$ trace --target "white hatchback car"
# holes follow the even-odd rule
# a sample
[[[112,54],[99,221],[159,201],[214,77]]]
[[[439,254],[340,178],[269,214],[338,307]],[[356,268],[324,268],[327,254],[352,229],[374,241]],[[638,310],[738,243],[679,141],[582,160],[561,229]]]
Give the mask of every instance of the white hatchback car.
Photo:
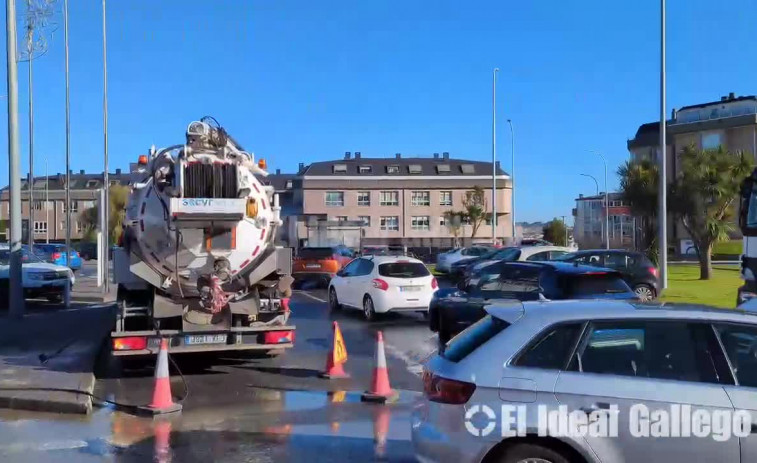
[[[346,307],[362,310],[367,320],[372,321],[379,314],[390,312],[428,312],[430,302],[434,293],[438,287],[437,281],[431,274],[423,262],[414,258],[391,256],[369,256],[355,259],[345,266],[329,283],[329,303],[332,310],[337,310]]]

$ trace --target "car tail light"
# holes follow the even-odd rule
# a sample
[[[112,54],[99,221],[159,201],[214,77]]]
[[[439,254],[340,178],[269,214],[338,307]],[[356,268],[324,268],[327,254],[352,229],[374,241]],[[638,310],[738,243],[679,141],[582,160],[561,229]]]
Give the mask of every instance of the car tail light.
[[[436,278],[434,277],[432,277],[431,284],[432,289],[437,289],[438,287],[438,283]]]
[[[387,282],[381,279],[373,279],[372,282],[373,286],[378,289],[385,291],[387,290],[389,286]]]
[[[147,345],[147,337],[122,337],[113,339],[113,351],[138,350],[142,350],[146,349]]]
[[[289,330],[287,331],[275,331],[265,332],[263,342],[265,344],[272,344],[293,343],[295,338],[294,331]]]
[[[424,394],[430,401],[448,404],[466,404],[473,394],[476,388],[476,384],[441,377],[425,371],[423,375]]]
[[[649,267],[648,269],[649,273],[655,277],[656,278],[658,278],[659,274],[658,269],[655,267]]]
[[[52,255],[52,259],[55,260],[60,259],[62,256],[63,255],[59,252],[53,252]]]

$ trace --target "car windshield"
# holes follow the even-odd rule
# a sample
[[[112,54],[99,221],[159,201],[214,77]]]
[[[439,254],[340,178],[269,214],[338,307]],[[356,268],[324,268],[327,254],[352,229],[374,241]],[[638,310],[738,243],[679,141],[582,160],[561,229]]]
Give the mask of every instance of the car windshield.
[[[567,297],[582,297],[596,295],[606,295],[613,294],[632,293],[630,287],[624,282],[620,276],[615,273],[603,273],[591,273],[575,275],[567,275],[563,276],[563,283]]]
[[[379,275],[394,278],[416,278],[430,275],[430,272],[424,264],[415,262],[396,262],[394,263],[390,263],[380,264],[378,269]]]
[[[449,341],[441,356],[446,359],[452,362],[458,362],[463,359],[509,326],[507,322],[487,314],[486,316],[469,327]]]
[[[301,249],[299,253],[299,257],[303,259],[321,259],[328,258],[332,257],[335,252],[332,248],[328,247],[314,247],[310,248],[305,248]]]

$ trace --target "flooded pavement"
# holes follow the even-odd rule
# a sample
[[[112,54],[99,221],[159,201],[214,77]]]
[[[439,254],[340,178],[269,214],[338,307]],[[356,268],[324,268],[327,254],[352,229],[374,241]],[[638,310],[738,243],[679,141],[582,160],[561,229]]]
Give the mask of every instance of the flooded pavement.
[[[0,412],[0,460],[4,462],[70,462],[75,461],[152,462],[285,462],[376,461],[415,462],[410,443],[410,409],[418,393],[402,391],[398,402],[388,405],[360,403],[360,393],[341,391],[330,393],[306,391],[284,391],[253,389],[255,399],[244,406],[207,408],[185,411],[180,414],[155,419],[135,416],[108,408],[99,409],[89,417]]]

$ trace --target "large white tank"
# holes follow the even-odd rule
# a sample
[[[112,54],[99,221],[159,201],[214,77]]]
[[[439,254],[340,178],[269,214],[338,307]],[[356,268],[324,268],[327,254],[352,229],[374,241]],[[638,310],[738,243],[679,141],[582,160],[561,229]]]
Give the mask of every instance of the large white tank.
[[[135,182],[128,203],[125,220],[125,244],[132,256],[132,271],[170,297],[183,299],[201,296],[220,287],[225,297],[232,298],[248,291],[261,277],[251,275],[259,260],[272,250],[277,227],[281,225],[278,202],[272,187],[263,185],[256,177],[267,177],[264,162],[257,164],[252,154],[245,151],[209,118],[188,125],[186,143],[157,151],[152,149],[149,157],[142,157],[140,178]]]

